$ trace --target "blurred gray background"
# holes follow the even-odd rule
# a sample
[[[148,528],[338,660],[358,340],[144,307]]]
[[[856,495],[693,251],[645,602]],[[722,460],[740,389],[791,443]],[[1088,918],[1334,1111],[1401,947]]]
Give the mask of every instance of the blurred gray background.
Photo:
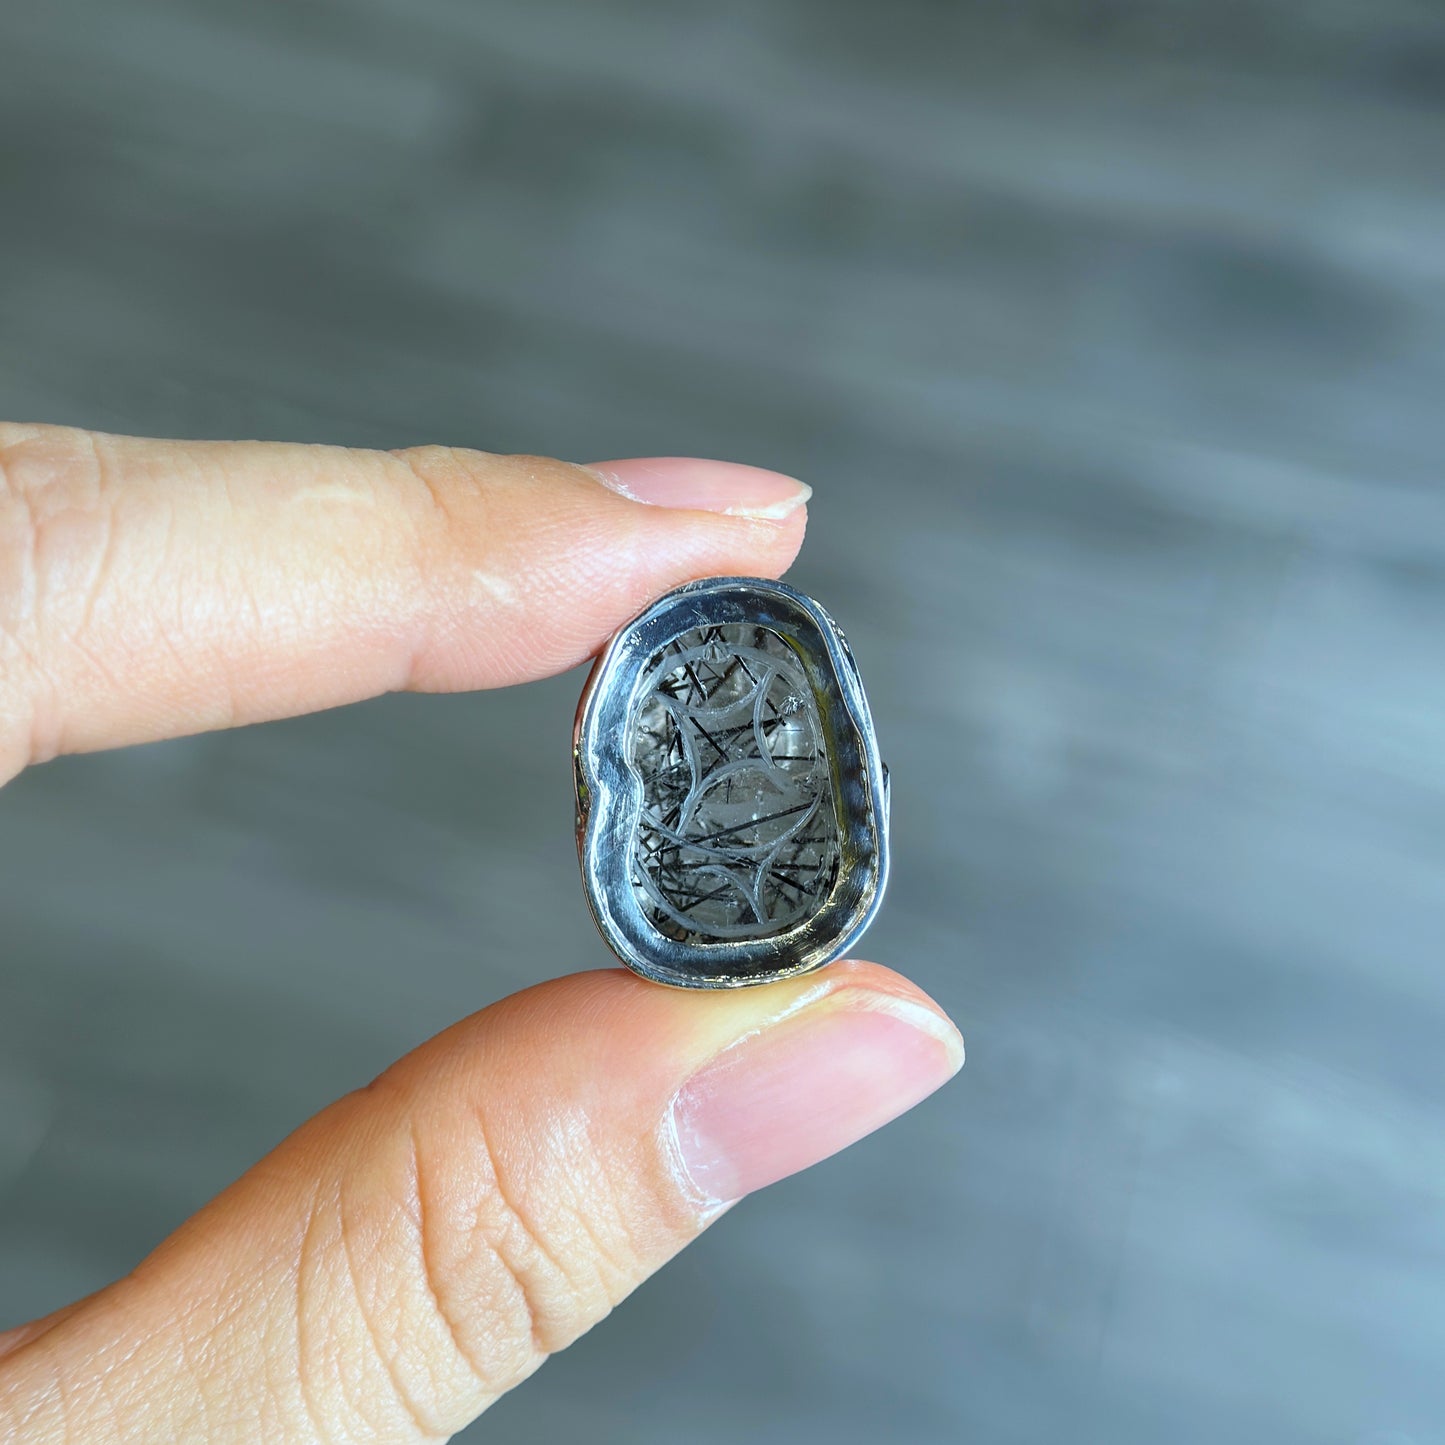
[[[832,608],[855,642],[895,781],[896,881],[866,951],[913,975],[961,1019],[971,1047],[963,1078],[882,1136],[748,1202],[586,1339],[495,1409],[468,1438],[552,1442],[1239,1442],[1416,1445],[1445,1441],[1445,664],[1445,6],[1408,0],[748,0],[723,6],[666,0],[11,0],[0,9],[0,414],[140,433],[471,445],[584,458],[672,453],[724,456],[793,471],[816,486],[811,537],[793,577]],[[301,1119],[446,1023],[523,984],[604,961],[575,880],[567,755],[578,676],[504,695],[390,699],[311,719],[41,767],[0,797],[0,1325],[46,1310],[115,1276]]]

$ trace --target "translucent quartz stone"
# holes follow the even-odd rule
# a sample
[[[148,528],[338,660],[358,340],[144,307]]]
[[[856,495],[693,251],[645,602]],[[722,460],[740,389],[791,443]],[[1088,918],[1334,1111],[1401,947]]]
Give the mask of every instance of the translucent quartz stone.
[[[721,577],[691,581],[658,598],[617,631],[594,665],[579,701],[572,742],[579,860],[589,908],[606,942],[626,965],[653,982],[696,988],[738,988],[795,976],[822,966],[851,948],[879,909],[888,873],[888,782],[855,660],[835,622],[818,603],[780,582],[763,578]]]
[[[642,788],[641,809],[628,863],[631,885],[643,916],[665,937],[688,944],[771,938],[815,913],[832,891],[839,870],[840,844],[828,755],[815,702],[794,650],[776,631],[750,623],[725,623],[683,632],[649,658],[634,696],[625,757]]]

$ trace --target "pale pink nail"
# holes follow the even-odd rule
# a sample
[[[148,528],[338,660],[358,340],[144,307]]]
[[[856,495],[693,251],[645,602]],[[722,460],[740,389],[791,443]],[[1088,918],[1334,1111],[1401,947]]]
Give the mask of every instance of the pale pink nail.
[[[691,458],[638,458],[590,464],[590,468],[606,486],[633,500],[662,507],[703,510],[750,518],[781,520],[803,505],[812,493],[806,484],[780,473],[740,464]]]
[[[824,998],[801,1012],[730,1047],[687,1082],[673,1102],[672,1119],[679,1162],[693,1190],[704,1200],[732,1201],[824,1159],[909,1109],[952,1077],[963,1062],[963,1042],[947,1019],[914,1002],[859,991]]]

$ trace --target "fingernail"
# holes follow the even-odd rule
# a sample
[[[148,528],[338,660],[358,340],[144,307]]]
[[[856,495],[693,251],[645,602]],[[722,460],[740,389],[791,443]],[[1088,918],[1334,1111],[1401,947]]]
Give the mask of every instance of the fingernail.
[[[843,990],[726,1049],[685,1084],[672,1104],[671,1119],[678,1163],[696,1197],[718,1203],[734,1200],[822,1160],[908,1110],[951,1078],[963,1063],[963,1041],[948,1020],[917,1003],[859,990]]]
[[[782,520],[803,505],[811,495],[811,489],[804,483],[780,473],[739,464],[691,458],[642,458],[595,463],[588,468],[608,487],[635,501],[668,508],[695,509],[757,519]]]

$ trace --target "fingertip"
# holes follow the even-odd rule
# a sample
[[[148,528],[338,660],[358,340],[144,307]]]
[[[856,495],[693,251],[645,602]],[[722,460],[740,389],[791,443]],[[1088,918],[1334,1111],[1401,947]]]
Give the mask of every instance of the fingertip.
[[[667,508],[709,511],[735,517],[777,522],[786,520],[805,506],[813,491],[806,483],[780,472],[732,462],[686,457],[652,457],[615,460],[590,464],[588,468],[604,485],[634,501]]]
[[[932,1029],[956,1056],[958,1068],[964,1063],[965,1045],[962,1033],[952,1018],[932,996],[907,977],[881,964],[859,959],[843,959],[829,966],[824,972],[835,976],[834,991],[856,988],[882,1000],[890,1001],[901,1009],[914,1010],[920,1027]]]
[[[921,1102],[956,1074],[964,1061],[963,1041],[954,1025],[928,996],[900,976],[874,964],[850,961],[822,971],[812,989],[762,1027],[746,1032],[692,1073],[674,1098],[667,1123],[679,1180],[702,1214],[809,1167],[852,1144]]]
[[[618,629],[661,595],[686,582],[717,576],[779,577],[791,565],[804,539],[808,488],[799,481],[757,468],[690,458],[631,459],[590,467],[542,458],[450,454],[438,468],[426,457],[410,459],[446,504],[447,513],[464,524],[451,528],[452,549],[438,549],[451,563],[436,569],[431,620],[422,644],[412,650],[409,688],[445,691],[523,681],[556,673],[593,656]],[[478,495],[485,518],[477,526],[464,525]],[[446,625],[434,626],[439,611]]]

